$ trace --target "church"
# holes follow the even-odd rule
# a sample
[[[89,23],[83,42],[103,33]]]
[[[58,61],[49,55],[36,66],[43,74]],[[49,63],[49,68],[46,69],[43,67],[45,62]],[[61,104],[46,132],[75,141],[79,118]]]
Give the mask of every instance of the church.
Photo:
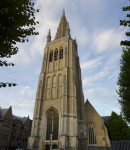
[[[94,108],[88,100],[88,99],[84,103],[84,96],[82,86],[81,71],[78,53],[78,49],[76,39],[72,39],[70,33],[69,22],[68,24],[65,14],[64,9],[56,34],[55,39],[51,41],[51,33],[49,28],[46,44],[44,50],[42,65],[41,70],[39,77],[38,85],[36,95],[34,111],[32,127],[30,136],[28,139],[28,148],[34,150],[50,150],[50,135],[53,131],[52,145],[52,149],[56,149],[58,148],[65,149],[69,148],[75,150],[86,147],[87,145],[98,146],[110,146],[110,140],[108,134],[107,125]]]

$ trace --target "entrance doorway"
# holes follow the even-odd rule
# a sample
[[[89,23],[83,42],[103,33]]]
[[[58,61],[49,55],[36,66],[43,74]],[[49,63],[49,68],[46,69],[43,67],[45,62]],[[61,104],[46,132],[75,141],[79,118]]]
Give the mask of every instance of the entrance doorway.
[[[50,150],[50,145],[46,145],[46,150]]]
[[[52,145],[52,149],[57,149],[57,145]]]

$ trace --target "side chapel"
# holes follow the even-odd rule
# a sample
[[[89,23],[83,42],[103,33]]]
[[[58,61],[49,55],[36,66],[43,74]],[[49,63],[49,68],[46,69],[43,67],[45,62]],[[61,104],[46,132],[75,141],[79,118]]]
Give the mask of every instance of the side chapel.
[[[47,37],[46,45],[44,49],[43,61],[42,63],[41,72],[39,76],[38,86],[36,94],[35,106],[34,111],[32,127],[30,136],[28,139],[28,148],[34,150],[50,150],[50,133],[53,132],[52,149],[60,148],[64,148],[69,147],[76,150],[80,147],[82,148],[88,145],[106,146],[110,146],[110,142],[106,125],[104,121],[97,112],[88,100],[84,104],[84,97],[82,87],[81,71],[78,53],[78,49],[76,39],[71,39],[69,24],[66,19],[65,14],[64,9],[63,12],[56,35],[54,40],[51,41],[51,33],[49,29]]]

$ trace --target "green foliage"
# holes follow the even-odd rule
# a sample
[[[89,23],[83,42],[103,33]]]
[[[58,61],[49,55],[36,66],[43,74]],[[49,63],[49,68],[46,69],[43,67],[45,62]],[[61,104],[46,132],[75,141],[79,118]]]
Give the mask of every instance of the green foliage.
[[[130,130],[127,124],[121,117],[121,116],[118,115],[114,112],[112,112],[111,116],[108,120],[109,125],[108,130],[109,136],[111,141],[126,140],[130,140]]]
[[[121,56],[120,63],[121,64],[120,68],[120,72],[118,78],[117,85],[119,85],[119,89],[115,91],[119,94],[120,100],[118,100],[118,101],[121,106],[121,111],[123,115],[124,120],[130,123],[130,41],[124,40],[126,41],[122,41],[121,40],[120,45],[125,45],[126,47],[125,49],[123,46],[123,52]],[[120,25],[126,26],[130,27],[130,20],[120,20]],[[124,7],[123,6],[122,11],[130,11],[130,6],[126,6],[128,7]],[[126,32],[126,36],[130,36],[130,32]],[[129,15],[128,13],[126,17],[130,17],[130,13]]]
[[[127,20],[120,20],[120,25],[122,26],[126,26],[130,27],[130,20],[125,21]],[[126,41],[122,41],[121,40],[120,45],[129,46],[130,46],[130,41],[124,40]],[[130,11],[130,6],[126,6],[128,7],[124,7],[123,6],[122,11]],[[130,32],[126,32],[126,36],[130,36]],[[126,17],[130,17],[130,13],[129,15],[128,13]]]
[[[35,31],[34,25],[35,25],[40,22],[35,21],[34,13],[39,12],[39,10],[34,10],[34,3],[30,3],[32,2],[29,0],[0,0],[0,57],[3,58],[5,58],[3,57],[9,58],[13,55],[17,54],[18,50],[18,48],[16,45],[17,42],[22,42],[22,43],[26,41],[28,42],[28,38],[27,37],[31,35],[38,35],[39,33]],[[0,66],[6,65],[4,66],[10,66],[10,65],[14,66],[14,64],[12,63],[7,63],[7,61],[1,61],[0,59]],[[0,87],[5,87],[5,83],[0,83]]]
[[[121,64],[120,68],[120,72],[118,78],[117,84],[119,85],[119,89],[117,90],[116,91],[121,99],[119,100],[118,101],[121,106],[121,111],[124,117],[123,117],[126,121],[130,122],[130,47],[126,47],[126,48],[127,49],[123,48],[123,52],[121,56],[120,63]]]

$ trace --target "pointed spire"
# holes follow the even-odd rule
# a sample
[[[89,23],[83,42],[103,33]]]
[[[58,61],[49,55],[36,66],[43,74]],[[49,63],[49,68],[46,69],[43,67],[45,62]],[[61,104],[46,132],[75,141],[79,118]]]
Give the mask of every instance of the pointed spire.
[[[67,21],[65,16],[65,12],[63,8],[63,11],[61,19],[59,25],[57,29],[57,34],[56,32],[55,40],[60,38],[65,37],[66,31]]]
[[[46,44],[51,41],[51,35],[50,28],[47,36]]]
[[[51,36],[50,30],[49,28],[48,36]]]

